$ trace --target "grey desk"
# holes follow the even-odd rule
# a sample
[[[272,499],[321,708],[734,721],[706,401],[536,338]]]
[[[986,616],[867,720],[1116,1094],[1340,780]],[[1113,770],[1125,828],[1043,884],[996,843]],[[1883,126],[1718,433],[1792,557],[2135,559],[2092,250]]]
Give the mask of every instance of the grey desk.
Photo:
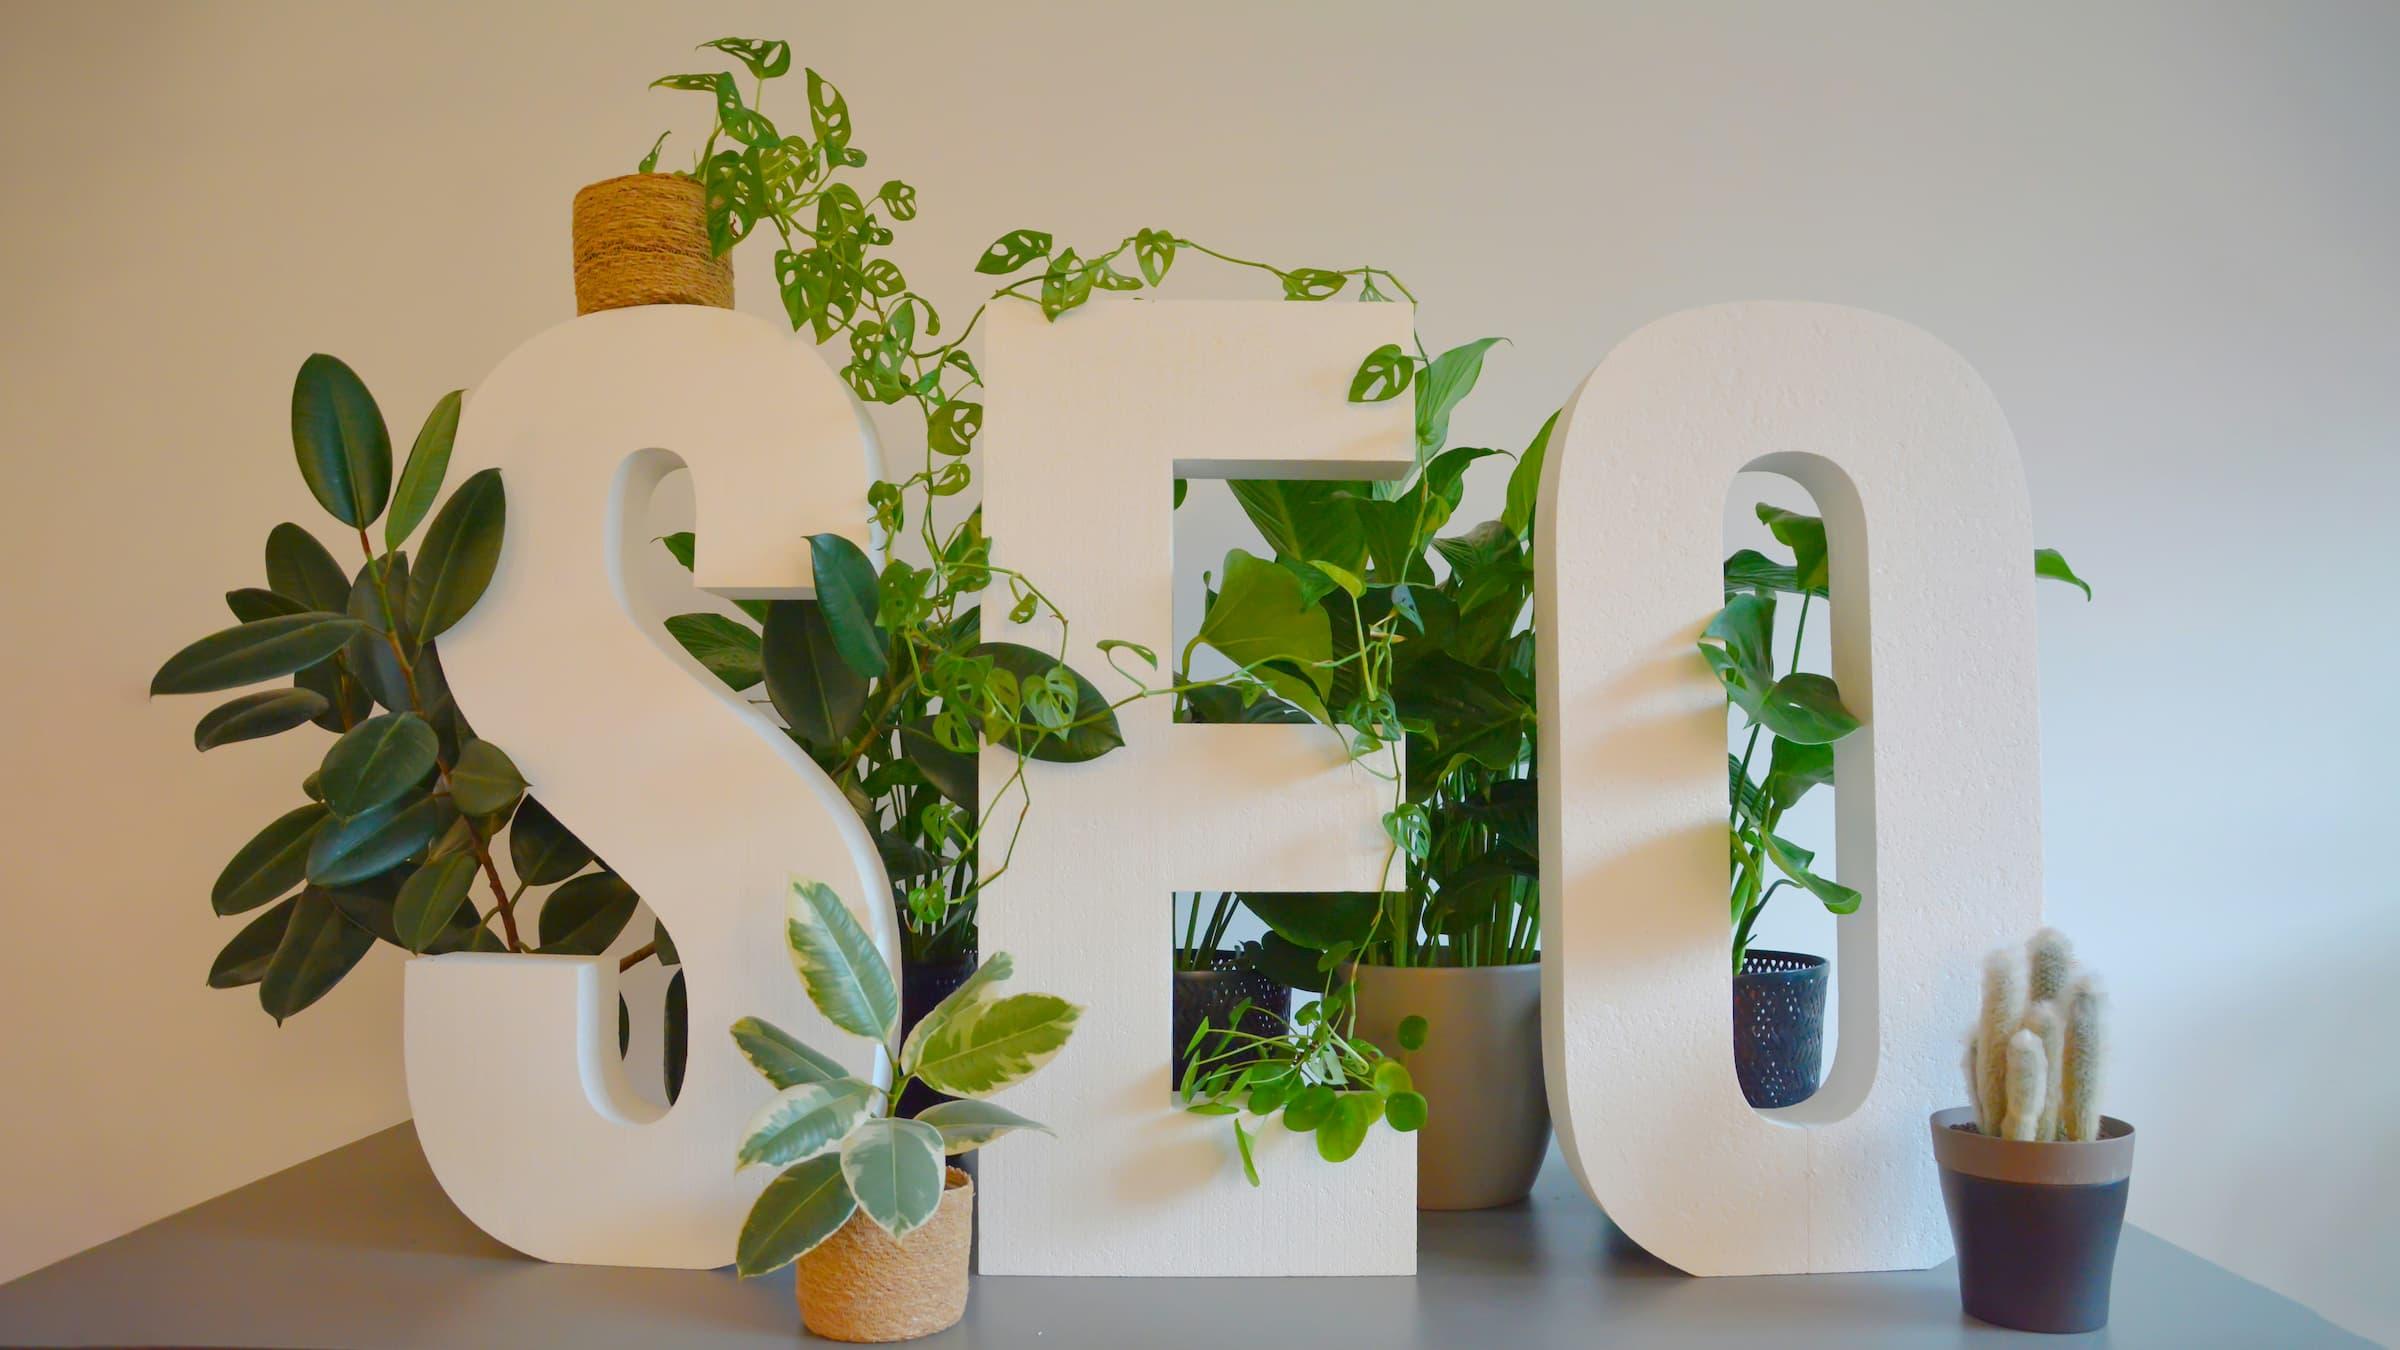
[[[1631,1247],[1583,1197],[1554,1156],[1528,1206],[1470,1214],[1421,1216],[1421,1275],[1412,1279],[1302,1280],[976,1280],[966,1321],[926,1347],[1279,1347],[1336,1348],[1624,1346],[1905,1347],[2078,1345],[2282,1350],[2365,1345],[2308,1311],[2148,1234],[2128,1229],[2118,1265],[2113,1327],[2090,1338],[2021,1337],[1964,1320],[1950,1272],[1706,1280],[1684,1277]],[[800,1340],[790,1274],[744,1283],[730,1274],[543,1265],[506,1250],[458,1215],[437,1187],[406,1125],[350,1145],[0,1287],[0,1343],[304,1347],[780,1347]]]

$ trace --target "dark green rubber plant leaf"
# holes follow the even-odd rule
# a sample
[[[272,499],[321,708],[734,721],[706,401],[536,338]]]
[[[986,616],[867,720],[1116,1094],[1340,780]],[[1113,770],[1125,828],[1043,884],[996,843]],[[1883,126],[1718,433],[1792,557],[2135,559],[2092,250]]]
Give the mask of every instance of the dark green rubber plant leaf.
[[[546,885],[566,880],[591,863],[594,855],[535,798],[526,797],[514,815],[509,838],[511,861],[519,880],[529,885]]]
[[[431,726],[415,713],[385,713],[358,724],[334,743],[320,765],[320,785],[326,804],[342,817],[354,817],[391,802],[421,785],[434,770],[439,740]]]
[[[220,952],[212,964],[207,983],[212,988],[228,989],[258,984],[264,977],[272,958],[280,945],[292,914],[298,906],[300,897],[295,895],[267,910],[246,924]]]
[[[420,645],[437,637],[466,615],[482,595],[498,563],[505,532],[506,500],[499,469],[482,470],[464,481],[435,516],[427,531],[407,595],[405,626],[411,640]]]
[[[314,720],[331,706],[323,696],[307,688],[282,688],[241,695],[206,714],[195,727],[194,738],[196,748],[203,752],[221,745],[270,736]]]
[[[335,613],[313,611],[251,621],[201,638],[175,654],[155,673],[149,690],[153,695],[215,692],[287,676],[328,659],[365,626]]]
[[[386,547],[397,551],[432,507],[447,471],[462,408],[463,391],[454,390],[444,395],[429,414],[419,432],[402,471],[385,524]]]
[[[309,803],[280,816],[244,845],[226,865],[212,888],[212,908],[222,916],[255,909],[282,896],[305,879],[310,850],[319,829],[331,816],[323,805]]]
[[[1076,699],[1065,729],[1047,730],[1023,723],[1014,734],[1016,747],[1029,758],[1052,763],[1080,763],[1103,756],[1124,744],[1120,723],[1104,697],[1087,679],[1046,653],[1016,643],[986,642],[975,647],[975,655],[990,658],[997,668],[1012,673],[1022,688],[1027,682],[1049,679],[1059,672],[1072,681]]]
[[[269,590],[297,604],[298,611],[316,610],[340,613],[346,606],[351,586],[346,572],[316,536],[297,524],[285,522],[272,529],[266,544],[264,561]]]
[[[449,775],[451,795],[458,808],[467,815],[480,818],[499,815],[510,810],[523,795],[527,785],[513,762],[499,746],[477,738],[468,742],[462,749]]]
[[[308,357],[297,374],[292,399],[292,434],[300,472],[318,503],[342,524],[364,529],[383,512],[390,491],[392,462],[389,433],[376,402],[353,370],[338,359],[321,353]]]
[[[538,924],[541,951],[552,954],[596,955],[605,950],[622,933],[639,903],[638,894],[616,874],[603,871],[577,877],[556,888],[543,903]]]
[[[851,539],[829,532],[810,536],[816,598],[832,636],[835,648],[847,665],[862,678],[872,679],[884,672],[889,660],[888,638],[876,622],[878,606],[877,575],[866,555]]]
[[[375,942],[375,936],[344,918],[327,895],[313,887],[300,895],[276,950],[262,974],[259,988],[261,1005],[279,1024],[324,996],[361,960]]]
[[[457,814],[446,796],[436,795],[388,803],[351,818],[335,817],[315,836],[308,857],[308,879],[319,887],[339,887],[361,882],[395,868],[438,838]]]
[[[760,666],[770,702],[806,747],[828,755],[855,739],[866,702],[869,681],[855,671],[841,655],[819,600],[789,600],[770,603],[760,639]]]

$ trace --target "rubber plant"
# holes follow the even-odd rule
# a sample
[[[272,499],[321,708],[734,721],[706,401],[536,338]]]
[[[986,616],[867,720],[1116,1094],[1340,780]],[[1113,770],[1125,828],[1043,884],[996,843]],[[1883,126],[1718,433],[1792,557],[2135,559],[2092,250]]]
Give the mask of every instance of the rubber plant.
[[[290,399],[296,465],[312,496],[359,549],[356,570],[346,569],[314,532],[287,521],[266,536],[263,584],[225,593],[235,623],[178,651],[152,677],[151,694],[205,694],[252,688],[201,716],[193,740],[202,752],[312,726],[335,736],[318,765],[297,788],[298,801],[237,850],[210,889],[219,916],[255,914],[220,952],[207,977],[212,988],[257,987],[261,1006],[280,1023],[330,992],[379,940],[414,953],[484,950],[598,955],[631,922],[639,897],[533,798],[505,750],[473,729],[443,678],[437,639],[471,610],[489,582],[505,537],[506,495],[498,470],[476,472],[441,500],[463,396],[455,390],[435,402],[397,474],[383,412],[360,377],[339,359],[319,353],[301,364]],[[631,958],[674,963],[673,945],[663,930]],[[520,913],[538,888],[544,892],[530,933]],[[682,1056],[669,1047],[669,1091],[677,1085]],[[668,991],[670,1013],[681,1003],[680,971]],[[497,861],[504,851],[516,880],[506,881]]]
[[[1038,1071],[1066,1046],[1082,1009],[1052,994],[997,992],[1014,971],[1007,953],[995,953],[909,1032],[899,1049],[893,1083],[884,1088],[847,1073],[841,1065],[769,1022],[743,1017],[729,1029],[738,1049],[778,1093],[751,1121],[736,1154],[736,1167],[773,1166],[783,1169],[755,1201],[738,1238],[736,1267],[744,1277],[767,1273],[804,1256],[861,1213],[897,1241],[932,1219],[944,1191],[945,1157],[968,1152],[1013,1131],[1049,1129],[986,1099]],[[842,1030],[887,1045],[898,1032],[899,998],[890,969],[838,895],[822,884],[802,880],[792,887],[786,936],[790,957],[818,1011]],[[920,1081],[952,1098],[902,1118],[897,1107],[910,1081]]]
[[[1804,889],[1838,917],[1859,909],[1861,893],[1815,871],[1813,852],[1775,833],[1788,812],[1814,788],[1835,783],[1835,745],[1860,727],[1830,676],[1799,669],[1811,606],[1829,595],[1830,567],[1823,520],[1760,502],[1755,515],[1792,557],[1785,563],[1748,548],[1730,555],[1724,564],[1725,605],[1705,627],[1698,648],[1727,693],[1729,708],[1741,718],[1742,752],[1728,755],[1731,870],[1729,905],[1733,928],[1732,969],[1741,973],[1755,925],[1769,900],[1785,887]],[[1781,594],[1800,597],[1787,664],[1779,676],[1774,661],[1776,608]],[[2072,584],[2090,598],[2091,590],[2056,549],[2035,550],[2035,577]],[[1762,737],[1768,750],[1763,775],[1753,776]]]

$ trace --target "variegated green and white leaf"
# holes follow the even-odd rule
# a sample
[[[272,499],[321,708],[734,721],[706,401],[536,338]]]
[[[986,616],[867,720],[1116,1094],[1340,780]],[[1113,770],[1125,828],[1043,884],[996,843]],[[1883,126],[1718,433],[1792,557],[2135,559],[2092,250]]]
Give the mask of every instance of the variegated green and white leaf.
[[[857,1208],[838,1155],[824,1154],[788,1169],[765,1189],[750,1211],[737,1240],[737,1271],[744,1276],[756,1276],[776,1270],[814,1249],[845,1224]]]
[[[1052,1135],[1048,1127],[990,1102],[966,1099],[937,1103],[920,1112],[916,1119],[935,1128],[941,1136],[945,1153],[954,1155],[975,1149],[1009,1132],[1025,1128]]]
[[[803,1161],[834,1147],[852,1128],[871,1117],[878,1094],[874,1086],[851,1077],[808,1083],[783,1090],[752,1118],[737,1154],[737,1168],[760,1164],[783,1166]]]
[[[1065,1044],[1082,1009],[1055,995],[1028,993],[991,1001],[970,1019],[954,1019],[925,1041],[912,1071],[931,1087],[957,1097],[980,1098],[1028,1076],[1052,1059]]]
[[[913,1027],[903,1045],[899,1060],[901,1072],[910,1073],[927,1040],[948,1024],[970,1020],[997,997],[996,986],[1013,975],[1013,958],[1004,952],[996,952],[983,960],[977,969]]]
[[[867,1120],[845,1138],[840,1151],[841,1172],[853,1196],[872,1221],[897,1240],[929,1221],[940,1204],[946,1172],[941,1134],[930,1125],[911,1119],[883,1117]]]
[[[820,882],[794,881],[788,910],[787,935],[791,957],[816,1007],[838,1027],[861,1036],[888,1042],[899,1013],[899,997],[889,964],[835,892]]]
[[[823,1082],[845,1077],[848,1073],[840,1064],[807,1046],[778,1027],[757,1018],[745,1017],[732,1024],[731,1034],[743,1056],[777,1089],[786,1089],[808,1083]]]

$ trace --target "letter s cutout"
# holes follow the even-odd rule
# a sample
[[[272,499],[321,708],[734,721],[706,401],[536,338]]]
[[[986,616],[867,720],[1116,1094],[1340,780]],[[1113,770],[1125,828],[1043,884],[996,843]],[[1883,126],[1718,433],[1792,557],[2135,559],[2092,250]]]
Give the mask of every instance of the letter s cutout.
[[[700,587],[742,597],[807,595],[812,579],[806,536],[827,530],[863,539],[875,453],[871,434],[848,391],[807,345],[757,318],[705,307],[652,306],[598,313],[551,328],[505,358],[466,406],[455,448],[461,464],[501,467],[510,499],[504,551],[486,594],[442,642],[445,671],[463,706],[508,749],[541,801],[623,875],[673,934],[686,973],[692,1034],[681,1096],[664,1110],[632,1094],[616,1052],[615,958],[466,953],[416,958],[405,967],[405,1065],[419,1139],[440,1183],[467,1217],[507,1245],[548,1261],[691,1268],[729,1264],[744,1215],[772,1169],[735,1173],[732,1156],[748,1118],[771,1096],[724,1031],[740,1015],[762,1015],[866,1076],[882,1070],[879,1051],[835,1030],[810,1006],[781,940],[786,889],[793,876],[825,880],[851,903],[889,961],[898,949],[886,875],[868,832],[816,764],[663,634],[637,627],[622,577],[626,550],[654,546],[643,533],[651,490],[678,466],[693,471]]]
[[[1959,1040],[1972,1022],[1980,954],[2035,927],[2041,904],[2035,636],[2030,507],[2013,437],[1993,395],[1959,354],[1900,320],[1829,304],[1718,305],[1661,318],[1624,340],[1591,374],[1559,420],[1546,461],[1537,535],[1545,1062],[1560,1147],[1589,1193],[1632,1240],[1691,1274],[1770,1274],[1930,1267],[1951,1252],[1926,1132],[1929,1113],[1960,1098]],[[1749,467],[1786,473],[1813,493],[1827,525],[1834,676],[1863,729],[1836,744],[1840,878],[1864,894],[1862,908],[1839,922],[1839,1054],[1817,1096],[1773,1114],[1751,1110],[1737,1089],[1731,1047],[1725,696],[1693,645],[1722,600],[1722,516],[1734,474]]]

